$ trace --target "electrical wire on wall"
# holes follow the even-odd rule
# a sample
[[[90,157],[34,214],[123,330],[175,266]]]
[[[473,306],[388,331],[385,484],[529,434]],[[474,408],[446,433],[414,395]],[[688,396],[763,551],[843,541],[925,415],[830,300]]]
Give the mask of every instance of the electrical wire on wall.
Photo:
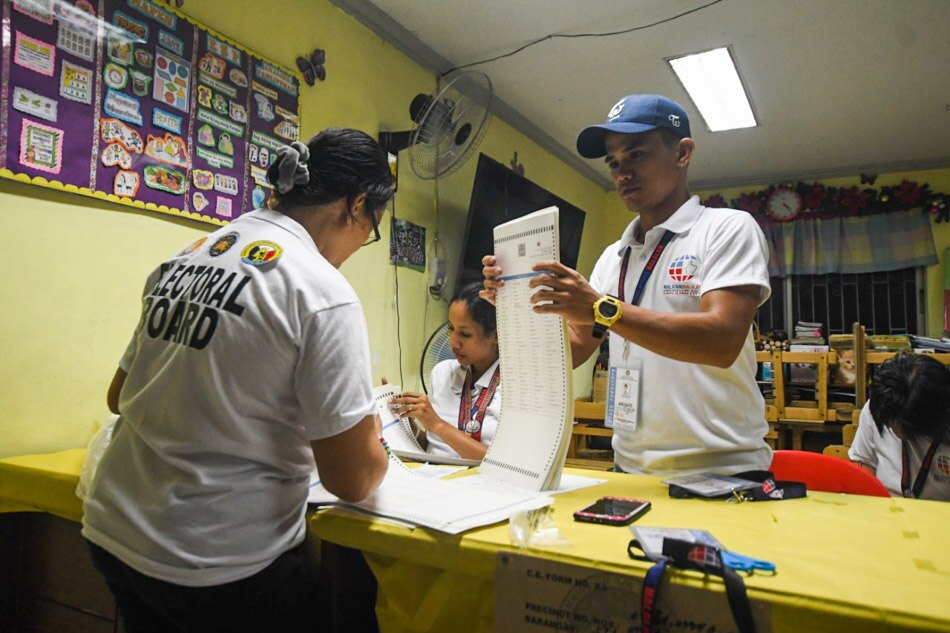
[[[398,363],[399,369],[400,385],[404,385],[403,368],[403,351],[401,337],[401,325],[400,302],[398,272],[399,266],[393,263],[395,289],[396,325],[396,335],[398,350]],[[392,199],[392,209],[390,217],[390,246],[392,242],[392,236],[395,232],[396,210],[396,203],[397,193],[394,192]]]
[[[642,30],[666,23],[702,10],[719,3],[723,0],[713,0],[706,4],[664,19],[648,24],[615,31],[596,33],[560,34],[549,34],[529,42],[509,52],[493,57],[451,68],[441,73],[441,76],[460,70],[510,57],[542,42],[554,39],[595,38],[622,35]]]

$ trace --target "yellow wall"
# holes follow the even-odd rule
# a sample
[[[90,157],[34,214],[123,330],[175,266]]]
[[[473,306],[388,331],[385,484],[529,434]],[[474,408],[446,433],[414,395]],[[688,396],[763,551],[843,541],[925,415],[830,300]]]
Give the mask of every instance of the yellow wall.
[[[940,223],[932,222],[934,241],[940,262],[926,268],[927,319],[927,335],[934,337],[944,336],[943,325],[943,309],[945,252],[950,246],[950,223]],[[879,175],[874,186],[878,187],[898,185],[904,179],[922,184],[928,183],[933,192],[950,192],[950,168],[885,174]],[[739,197],[740,193],[756,191],[767,188],[771,183],[757,185],[750,185],[738,188],[716,190],[696,191],[703,199],[717,192],[728,201]],[[862,186],[859,177],[829,179],[817,181],[827,186],[841,187]]]
[[[105,391],[136,321],[142,283],[156,263],[215,227],[208,225],[130,209],[2,179],[0,183],[0,229],[8,248],[0,289],[0,341],[5,359],[0,371],[0,456],[50,451],[84,445],[106,413]],[[435,78],[326,0],[284,0],[281,11],[265,10],[257,0],[205,0],[185,7],[195,19],[291,69],[296,56],[318,47],[326,49],[328,80],[301,91],[303,137],[330,125],[356,127],[375,135],[379,129],[400,130],[411,126],[407,107],[415,93],[433,91]],[[604,191],[496,118],[479,149],[506,165],[516,149],[529,178],[588,212],[579,268],[589,274],[604,242]],[[384,223],[384,242],[358,252],[341,268],[363,301],[370,330],[374,379],[384,375],[392,382],[399,380],[399,351],[396,340],[394,267],[388,265],[388,226]],[[448,247],[449,269],[454,272],[464,228],[476,160],[472,159],[458,172],[436,183],[417,179],[404,159],[396,205],[397,216],[427,227],[430,241],[435,228],[437,207],[442,239]],[[428,299],[425,274],[398,268],[404,379],[407,388],[418,389],[418,359],[429,332],[444,319],[445,302]],[[589,367],[576,372],[576,394],[589,393]]]

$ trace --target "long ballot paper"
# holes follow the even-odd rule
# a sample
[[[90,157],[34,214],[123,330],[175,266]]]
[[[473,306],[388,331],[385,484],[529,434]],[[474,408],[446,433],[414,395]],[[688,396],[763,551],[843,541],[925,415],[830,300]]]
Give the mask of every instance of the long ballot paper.
[[[429,453],[418,443],[408,419],[396,416],[389,408],[389,401],[393,398],[402,395],[401,386],[387,384],[375,388],[373,393],[378,415],[380,416],[383,437],[394,454],[401,458],[433,464],[448,464],[466,466],[478,466],[481,461],[477,460]]]
[[[384,481],[368,498],[356,503],[344,503],[324,489],[318,479],[312,483],[308,503],[331,504],[355,508],[374,515],[391,518],[453,534],[507,520],[514,514],[547,506],[552,502],[551,498],[526,491],[501,490],[463,485],[455,480],[434,479],[415,473],[404,465],[395,456],[390,456],[389,465]]]
[[[558,489],[573,426],[572,361],[566,324],[560,316],[534,313],[530,299],[535,290],[527,285],[537,273],[531,270],[534,263],[546,260],[559,261],[558,208],[550,207],[494,227],[494,246],[496,259],[503,272],[504,286],[497,292],[496,309],[500,364],[504,369],[504,385],[501,417],[496,434],[480,467],[480,473],[535,491]]]

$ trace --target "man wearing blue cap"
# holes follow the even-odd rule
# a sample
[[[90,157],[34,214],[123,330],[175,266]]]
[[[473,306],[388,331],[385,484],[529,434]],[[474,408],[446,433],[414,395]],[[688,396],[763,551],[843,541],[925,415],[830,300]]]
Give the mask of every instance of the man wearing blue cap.
[[[756,366],[751,326],[756,310],[770,296],[765,238],[751,216],[739,210],[705,208],[688,190],[687,169],[695,148],[686,111],[677,103],[661,95],[628,95],[611,108],[605,123],[584,128],[577,139],[577,151],[586,158],[605,158],[620,196],[629,210],[638,213],[618,241],[603,252],[589,280],[558,262],[543,262],[534,269],[545,272],[530,283],[539,289],[532,298],[537,312],[558,314],[569,320],[574,366],[585,362],[609,330],[611,375],[607,420],[614,428],[613,446],[619,471],[666,475],[711,471],[726,474],[769,467],[772,451],[765,442],[764,402],[755,381]],[[486,298],[503,284],[493,256],[484,258]],[[615,375],[634,385],[632,389],[620,389]]]

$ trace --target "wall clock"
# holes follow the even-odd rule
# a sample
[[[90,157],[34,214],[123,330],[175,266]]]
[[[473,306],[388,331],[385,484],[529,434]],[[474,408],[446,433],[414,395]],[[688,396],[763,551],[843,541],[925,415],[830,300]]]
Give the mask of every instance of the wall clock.
[[[789,221],[795,219],[801,212],[803,208],[803,202],[802,198],[796,190],[786,187],[779,187],[774,190],[765,201],[765,208],[767,215],[778,221]]]

